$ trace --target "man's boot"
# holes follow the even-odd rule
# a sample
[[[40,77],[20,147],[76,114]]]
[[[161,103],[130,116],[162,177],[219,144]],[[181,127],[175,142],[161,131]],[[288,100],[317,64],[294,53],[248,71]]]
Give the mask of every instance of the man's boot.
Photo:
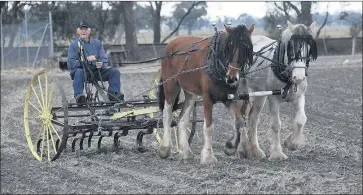
[[[112,101],[123,101],[124,99],[124,94],[121,92],[116,93],[118,92],[109,92],[111,93],[107,96],[109,96],[109,100]]]
[[[76,103],[81,104],[82,104],[86,103],[86,99],[84,95],[82,94],[78,94],[75,96],[76,102]]]

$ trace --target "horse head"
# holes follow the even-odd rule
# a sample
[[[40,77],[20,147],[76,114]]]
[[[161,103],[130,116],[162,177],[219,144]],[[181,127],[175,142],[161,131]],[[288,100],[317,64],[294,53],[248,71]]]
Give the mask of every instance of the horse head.
[[[252,65],[253,55],[253,47],[251,39],[251,35],[254,29],[254,23],[248,28],[244,25],[240,25],[236,27],[232,27],[224,25],[227,35],[224,49],[225,55],[227,58],[227,62],[228,70],[225,79],[226,83],[230,85],[235,85],[238,83],[241,73],[243,73],[246,63],[250,66]]]
[[[313,32],[315,25],[315,21],[308,27],[303,24],[299,24],[293,25],[287,20],[287,28],[283,32],[281,37],[281,41],[285,48],[284,59],[285,57],[284,63],[288,62],[287,63],[287,68],[289,76],[293,84],[299,84],[305,80],[306,76],[306,69],[308,67],[310,60],[316,60],[317,56],[317,52],[316,43],[313,37]]]

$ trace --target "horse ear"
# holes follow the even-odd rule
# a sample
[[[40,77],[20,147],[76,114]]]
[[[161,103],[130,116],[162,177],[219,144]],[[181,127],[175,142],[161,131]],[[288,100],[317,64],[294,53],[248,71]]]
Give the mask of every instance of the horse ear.
[[[251,35],[254,30],[254,28],[255,24],[252,24],[249,28],[249,32]]]
[[[229,26],[227,26],[224,24],[225,29],[227,33],[231,33],[232,32],[232,28]]]
[[[287,25],[290,30],[291,31],[292,31],[294,27],[293,26],[290,22],[291,21],[287,20]]]

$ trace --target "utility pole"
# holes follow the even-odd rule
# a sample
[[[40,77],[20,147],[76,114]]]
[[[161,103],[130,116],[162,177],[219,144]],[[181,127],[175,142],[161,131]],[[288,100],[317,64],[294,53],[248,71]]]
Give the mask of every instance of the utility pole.
[[[3,71],[5,67],[4,66],[4,51],[3,53],[4,47],[3,33],[2,20],[2,11],[0,14],[0,24],[1,38],[0,36],[1,42],[1,47],[0,45],[1,49],[1,68]]]
[[[50,37],[50,42],[49,55],[52,56],[53,56],[54,50],[53,39],[53,35],[52,20],[52,14],[50,10],[49,11],[49,21]]]
[[[27,67],[28,67],[30,66],[29,61],[29,53],[28,46],[29,48],[28,44],[29,45],[28,41],[28,37],[27,24],[28,24],[27,15],[28,10],[25,10],[25,34],[26,32],[25,39],[26,46],[27,56]]]

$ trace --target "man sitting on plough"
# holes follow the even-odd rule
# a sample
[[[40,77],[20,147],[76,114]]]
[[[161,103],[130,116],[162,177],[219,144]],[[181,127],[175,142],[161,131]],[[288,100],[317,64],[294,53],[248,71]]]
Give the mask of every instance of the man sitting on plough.
[[[99,81],[108,81],[109,86],[108,91],[108,96],[110,101],[115,101],[124,100],[124,95],[121,91],[120,72],[117,68],[112,67],[108,65],[108,60],[102,44],[100,40],[94,39],[90,37],[91,29],[87,21],[81,21],[77,27],[77,34],[80,36],[70,44],[68,51],[68,62],[67,64],[70,71],[70,75],[73,80],[74,96],[77,103],[85,103],[86,101],[85,95],[83,93],[85,76],[83,71],[88,71],[83,69],[83,65],[81,64],[80,47],[81,45],[83,48],[83,52],[85,56],[86,65],[86,69],[90,70],[91,76]],[[100,71],[100,74],[97,72]]]

